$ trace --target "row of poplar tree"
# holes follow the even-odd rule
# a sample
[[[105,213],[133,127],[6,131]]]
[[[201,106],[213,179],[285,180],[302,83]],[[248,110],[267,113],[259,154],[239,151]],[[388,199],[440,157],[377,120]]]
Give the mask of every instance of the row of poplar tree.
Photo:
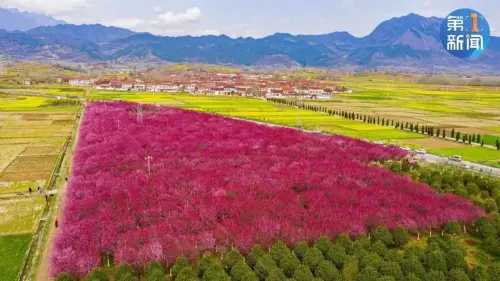
[[[291,100],[272,98],[267,99],[272,102],[294,106],[302,109],[319,112],[323,112],[333,116],[338,116],[349,119],[361,121],[365,123],[374,124],[391,127],[416,133],[418,133],[436,137],[448,138],[452,138],[458,141],[471,144],[476,143],[484,147],[484,137],[479,134],[463,134],[452,129],[450,135],[448,135],[446,130],[425,125],[414,124],[414,123],[391,120],[383,118],[379,116],[374,116],[341,110],[333,110],[322,106],[318,106],[299,103],[297,100]],[[495,144],[497,149],[500,150],[500,141],[498,138]]]

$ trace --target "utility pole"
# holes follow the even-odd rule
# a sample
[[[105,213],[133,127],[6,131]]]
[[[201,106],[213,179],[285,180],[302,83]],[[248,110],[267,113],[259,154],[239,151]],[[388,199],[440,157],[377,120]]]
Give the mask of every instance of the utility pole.
[[[148,155],[149,156],[145,157],[146,158],[144,159],[148,161],[148,178],[150,178],[150,172],[151,164],[151,160],[153,159],[152,157]]]

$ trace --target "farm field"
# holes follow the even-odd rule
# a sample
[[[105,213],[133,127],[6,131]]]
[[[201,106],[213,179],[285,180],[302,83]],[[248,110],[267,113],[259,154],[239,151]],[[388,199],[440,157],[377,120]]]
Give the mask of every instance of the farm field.
[[[46,203],[45,195],[37,194],[37,189],[45,190],[48,181],[61,152],[62,147],[72,132],[74,122],[78,113],[78,107],[72,106],[54,106],[51,99],[35,96],[28,96],[0,94],[0,264],[1,280],[14,281],[25,258],[27,248],[42,216]],[[30,196],[28,191],[30,187],[33,192]]]
[[[14,235],[0,236],[0,267],[2,279],[4,281],[16,281],[19,269],[21,266],[24,259],[30,242],[32,238],[30,234],[24,234],[22,235]]]
[[[371,231],[372,226],[383,225],[393,229],[398,226],[403,226],[417,233],[442,226],[453,220],[469,225],[485,212],[470,202],[451,194],[440,194],[424,185],[413,182],[410,178],[394,174],[386,169],[370,166],[368,162],[402,158],[406,155],[405,151],[350,138],[303,132],[287,128],[264,126],[214,115],[148,105],[142,105],[143,121],[137,120],[137,104],[115,103],[91,103],[87,107],[74,160],[74,173],[69,183],[67,201],[53,256],[53,273],[68,272],[82,276],[101,263],[102,254],[112,255],[115,263],[126,262],[138,267],[156,259],[171,264],[179,254],[195,259],[201,252],[236,246],[243,253],[248,253],[256,242],[267,248],[277,239],[295,247],[301,241],[313,241],[323,234],[333,237],[345,233],[355,236]]]
[[[343,77],[339,83],[353,89],[354,94],[343,94],[335,95],[330,101],[303,101],[307,104],[326,107],[333,110],[342,110],[376,116],[387,119],[434,127],[449,132],[453,129],[458,132],[469,134],[481,134],[484,138],[484,144],[494,146],[500,135],[498,128],[500,124],[500,88],[496,87],[461,86],[448,86],[417,84],[409,79],[399,76],[369,75],[365,77]],[[473,153],[474,149],[464,149],[464,155],[469,155]],[[452,148],[445,142],[441,142],[441,148]]]
[[[500,152],[487,148],[474,147],[436,138],[430,138],[425,135],[403,131],[389,127],[366,123],[306,110],[302,110],[279,104],[267,102],[263,100],[223,96],[202,96],[161,94],[130,92],[93,92],[90,97],[95,100],[121,100],[156,104],[165,106],[182,108],[206,112],[211,112],[219,114],[288,126],[305,128],[311,130],[319,130],[334,134],[344,135],[357,138],[382,141],[410,147],[414,149],[423,148],[430,149],[454,149],[455,154],[462,155],[465,160],[476,162],[492,166],[500,166]],[[315,104],[323,106],[328,106],[335,103],[320,102]],[[447,151],[439,152],[439,154],[449,155]]]

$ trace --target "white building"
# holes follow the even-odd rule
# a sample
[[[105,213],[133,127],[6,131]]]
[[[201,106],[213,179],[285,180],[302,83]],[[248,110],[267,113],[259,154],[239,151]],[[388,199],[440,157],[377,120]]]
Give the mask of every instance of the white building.
[[[70,86],[91,86],[92,84],[92,83],[89,79],[83,78],[70,78],[68,82]]]

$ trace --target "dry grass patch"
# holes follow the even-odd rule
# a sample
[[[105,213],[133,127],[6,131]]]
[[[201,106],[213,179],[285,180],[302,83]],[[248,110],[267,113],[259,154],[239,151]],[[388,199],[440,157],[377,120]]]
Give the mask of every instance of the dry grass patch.
[[[50,176],[52,171],[41,171],[35,172],[31,171],[33,172],[5,172],[0,175],[0,181],[8,182],[19,181],[27,181],[44,180],[48,180]]]
[[[43,208],[45,204],[45,198],[42,196],[34,196],[30,197],[26,196],[22,196],[17,199],[4,200],[0,200],[0,235],[26,233],[33,232],[41,216]]]
[[[39,155],[35,156],[19,156],[9,165],[5,171],[7,173],[17,173],[32,172],[51,171],[57,159],[58,155]]]
[[[26,113],[22,115],[22,119],[27,121],[38,120],[44,120],[49,119],[50,115],[47,113]]]
[[[465,146],[452,141],[447,141],[436,138],[422,138],[420,139],[405,139],[400,141],[403,143],[412,145],[416,145],[420,147],[424,147],[429,149],[442,148],[456,148],[454,147],[461,148]]]
[[[7,145],[0,145],[0,172],[4,170],[16,157],[26,149],[26,145],[22,144],[16,144],[12,145],[11,144]]]
[[[56,154],[60,152],[60,147],[58,146],[28,146],[21,154],[21,156],[37,155],[48,154]]]
[[[73,125],[74,121],[75,120],[53,120],[52,122],[51,120],[51,125],[61,125],[66,126],[66,125],[68,126]]]
[[[0,138],[0,145],[4,145],[23,144],[48,144],[61,145],[65,143],[66,137],[47,137],[37,138],[31,137],[28,137],[24,138],[6,138],[4,139]]]

